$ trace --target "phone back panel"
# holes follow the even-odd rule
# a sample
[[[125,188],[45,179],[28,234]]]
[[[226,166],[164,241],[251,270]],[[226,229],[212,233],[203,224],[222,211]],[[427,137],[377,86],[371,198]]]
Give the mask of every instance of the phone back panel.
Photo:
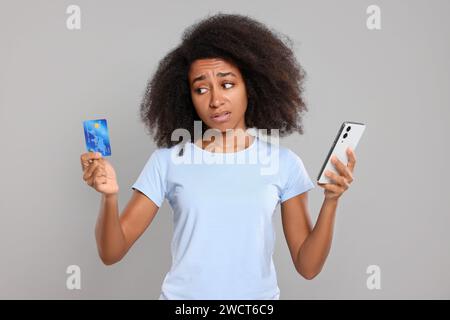
[[[335,139],[332,146],[320,171],[317,179],[319,183],[333,183],[323,174],[328,170],[339,174],[330,160],[332,155],[336,155],[338,159],[347,166],[348,160],[346,152],[347,147],[351,147],[354,151],[355,150],[362,135],[365,129],[365,124],[353,122],[344,122],[338,134]],[[344,138],[345,133],[348,135]]]

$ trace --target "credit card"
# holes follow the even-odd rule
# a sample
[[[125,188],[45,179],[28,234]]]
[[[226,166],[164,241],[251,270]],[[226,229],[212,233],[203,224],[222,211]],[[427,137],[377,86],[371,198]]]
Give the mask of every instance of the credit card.
[[[88,152],[100,152],[104,156],[111,156],[111,151],[110,142],[108,130],[107,123],[106,119],[97,119],[95,120],[87,120],[83,122],[86,147]]]

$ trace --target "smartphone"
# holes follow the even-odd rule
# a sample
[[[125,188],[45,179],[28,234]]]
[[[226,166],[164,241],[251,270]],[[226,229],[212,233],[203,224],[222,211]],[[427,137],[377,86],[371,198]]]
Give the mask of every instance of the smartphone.
[[[317,180],[320,183],[332,183],[332,181],[326,177],[324,173],[329,170],[335,173],[339,174],[331,160],[332,155],[336,155],[337,158],[346,165],[348,161],[346,150],[349,146],[354,150],[355,150],[362,135],[365,129],[366,125],[362,123],[346,121],[342,123],[342,124],[334,141],[322,166],[318,175]]]

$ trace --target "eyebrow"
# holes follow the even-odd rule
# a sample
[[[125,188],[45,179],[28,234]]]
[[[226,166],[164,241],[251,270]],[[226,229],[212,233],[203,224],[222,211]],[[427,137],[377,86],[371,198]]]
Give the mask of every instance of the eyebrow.
[[[230,75],[236,77],[238,77],[232,72],[228,72],[222,73],[224,72],[220,72],[216,74],[216,75],[220,77],[224,77]],[[192,82],[191,84],[193,85],[195,82],[200,81],[206,79],[205,75],[201,75],[201,76],[196,77]]]

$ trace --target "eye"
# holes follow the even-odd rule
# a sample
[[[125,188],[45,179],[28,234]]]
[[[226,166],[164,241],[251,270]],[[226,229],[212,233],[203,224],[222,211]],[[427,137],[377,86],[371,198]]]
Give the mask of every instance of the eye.
[[[196,91],[194,92],[201,94],[203,93],[199,91],[203,89],[206,90],[205,88],[199,88],[194,90]]]
[[[234,83],[228,82],[226,82],[222,84],[224,86],[229,85],[232,87],[226,87],[226,89],[228,89],[234,87]],[[202,90],[208,90],[205,88],[198,88],[194,90],[196,93],[200,94],[200,95],[204,93],[204,92],[199,91]]]

